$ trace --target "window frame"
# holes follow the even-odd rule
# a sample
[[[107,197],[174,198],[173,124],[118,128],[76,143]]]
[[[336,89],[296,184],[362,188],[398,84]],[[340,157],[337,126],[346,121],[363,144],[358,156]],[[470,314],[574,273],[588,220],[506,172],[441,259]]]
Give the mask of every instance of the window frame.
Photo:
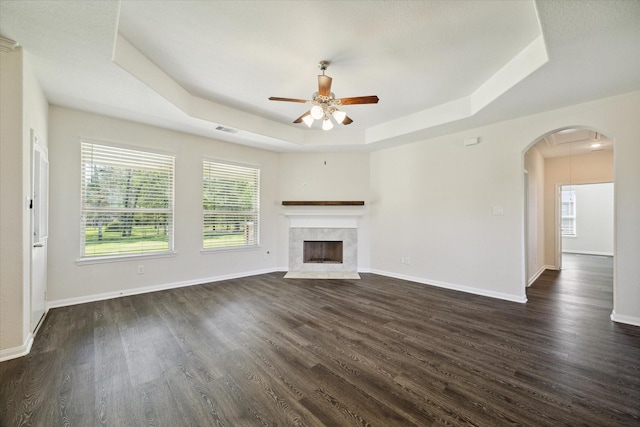
[[[202,198],[201,235],[201,253],[214,253],[224,251],[229,251],[248,250],[260,248],[261,232],[261,175],[262,171],[260,165],[241,163],[214,158],[203,158],[201,163],[202,181],[201,194]],[[255,179],[254,183],[255,187],[253,194],[254,210],[237,211],[208,209],[205,208],[205,201],[207,197],[206,180],[208,171],[211,172],[216,164],[229,171],[233,171],[233,169],[252,171]],[[253,225],[252,242],[251,244],[246,243],[248,237],[246,233],[246,224],[242,234],[245,234],[245,244],[236,244],[213,246],[206,246],[208,221],[207,216],[216,214],[229,215],[244,215],[254,217]],[[250,176],[250,174],[242,174],[239,176]]]
[[[150,148],[82,138],[80,142],[80,258],[75,262],[79,265],[112,262],[133,259],[142,259],[170,257],[176,254],[174,247],[175,237],[175,169],[176,158],[175,153],[161,151]],[[160,168],[168,180],[165,190],[168,204],[167,208],[148,208],[100,207],[90,206],[87,202],[86,188],[88,176],[86,169],[97,164],[93,159],[89,162],[85,153],[85,147],[90,150],[89,146],[96,146],[103,150],[109,150],[124,156],[118,160],[128,161],[157,159],[163,161],[164,167]],[[86,236],[87,224],[87,213],[104,212],[115,216],[126,212],[135,215],[141,213],[145,214],[152,213],[164,214],[168,217],[166,224],[167,248],[158,250],[149,249],[137,251],[100,253],[95,255],[87,254]],[[150,170],[143,165],[131,170]],[[114,162],[117,168],[119,163]]]
[[[572,189],[567,190],[561,189],[561,202],[560,213],[561,235],[563,237],[577,237],[577,206],[576,191]],[[572,227],[569,229],[574,232],[566,232],[567,227],[563,225],[565,220],[570,220],[572,223]],[[565,214],[563,207],[566,205],[570,205],[572,209],[571,210],[572,214]],[[564,193],[568,193],[570,200],[565,202],[564,197]]]

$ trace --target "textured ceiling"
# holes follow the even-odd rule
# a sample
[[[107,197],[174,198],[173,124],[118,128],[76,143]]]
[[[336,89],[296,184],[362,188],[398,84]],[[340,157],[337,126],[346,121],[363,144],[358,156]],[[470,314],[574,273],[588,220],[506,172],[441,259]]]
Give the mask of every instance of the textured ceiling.
[[[340,97],[378,94],[386,108],[351,108],[350,114],[357,118],[355,126],[369,126],[441,104],[470,94],[536,38],[540,32],[533,3],[527,2],[353,2],[215,2],[194,2],[185,7],[184,2],[161,2],[150,8],[146,2],[126,2],[122,3],[119,33],[154,63],[192,94],[289,124],[304,111],[304,106],[269,103],[268,96],[281,96],[308,99],[317,88],[318,61],[331,60],[327,74],[334,77],[333,91]]]
[[[409,2],[327,1],[23,1],[1,0],[0,5],[0,34],[21,43],[51,103],[273,150],[371,150],[586,101],[640,89],[640,1],[413,1]],[[333,92],[340,97],[378,94],[380,104],[343,107],[355,123],[325,132],[290,123],[309,107],[302,104],[269,102],[269,95],[308,99],[316,89],[319,60],[331,60],[327,74],[333,77]],[[240,130],[232,135],[215,130],[219,125]]]

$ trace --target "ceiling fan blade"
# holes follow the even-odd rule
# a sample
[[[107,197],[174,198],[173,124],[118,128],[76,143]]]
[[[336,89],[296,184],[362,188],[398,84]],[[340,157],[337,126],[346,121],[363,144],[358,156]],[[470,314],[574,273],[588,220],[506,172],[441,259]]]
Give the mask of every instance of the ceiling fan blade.
[[[345,118],[342,123],[344,125],[348,125],[352,123],[353,121],[350,117],[346,116],[345,117]]]
[[[328,76],[324,75],[318,75],[318,93],[319,95],[329,97],[331,93],[331,88],[332,78]]]
[[[310,110],[303,114],[295,120],[294,119],[293,123],[301,123],[303,122],[303,118],[309,115],[310,115]]]
[[[289,98],[275,97],[269,97],[268,99],[272,101],[279,101],[290,102],[305,103],[309,102],[306,100]]]
[[[356,97],[342,98],[338,100],[341,105],[345,105],[366,104],[373,104],[378,103],[379,99],[377,96],[373,95],[374,96],[364,96]]]

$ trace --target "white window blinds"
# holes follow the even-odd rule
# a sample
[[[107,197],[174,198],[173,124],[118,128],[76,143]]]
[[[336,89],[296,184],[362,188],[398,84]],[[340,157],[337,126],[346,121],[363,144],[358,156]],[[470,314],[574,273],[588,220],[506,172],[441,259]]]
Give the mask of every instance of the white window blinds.
[[[83,257],[131,255],[173,251],[174,183],[174,156],[83,142],[81,146],[81,248]]]
[[[565,190],[563,186],[561,194],[562,209],[561,216],[562,214],[561,234],[564,236],[576,236],[576,192],[572,190]]]
[[[259,244],[260,170],[255,168],[203,160],[203,249],[212,249],[255,246]]]

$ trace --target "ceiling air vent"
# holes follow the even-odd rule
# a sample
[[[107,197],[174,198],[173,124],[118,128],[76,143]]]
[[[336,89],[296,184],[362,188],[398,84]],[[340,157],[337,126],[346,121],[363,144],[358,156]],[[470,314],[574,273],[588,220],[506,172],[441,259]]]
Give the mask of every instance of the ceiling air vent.
[[[222,126],[218,126],[217,125],[216,130],[220,131],[234,134],[238,132],[238,130],[233,128]]]

